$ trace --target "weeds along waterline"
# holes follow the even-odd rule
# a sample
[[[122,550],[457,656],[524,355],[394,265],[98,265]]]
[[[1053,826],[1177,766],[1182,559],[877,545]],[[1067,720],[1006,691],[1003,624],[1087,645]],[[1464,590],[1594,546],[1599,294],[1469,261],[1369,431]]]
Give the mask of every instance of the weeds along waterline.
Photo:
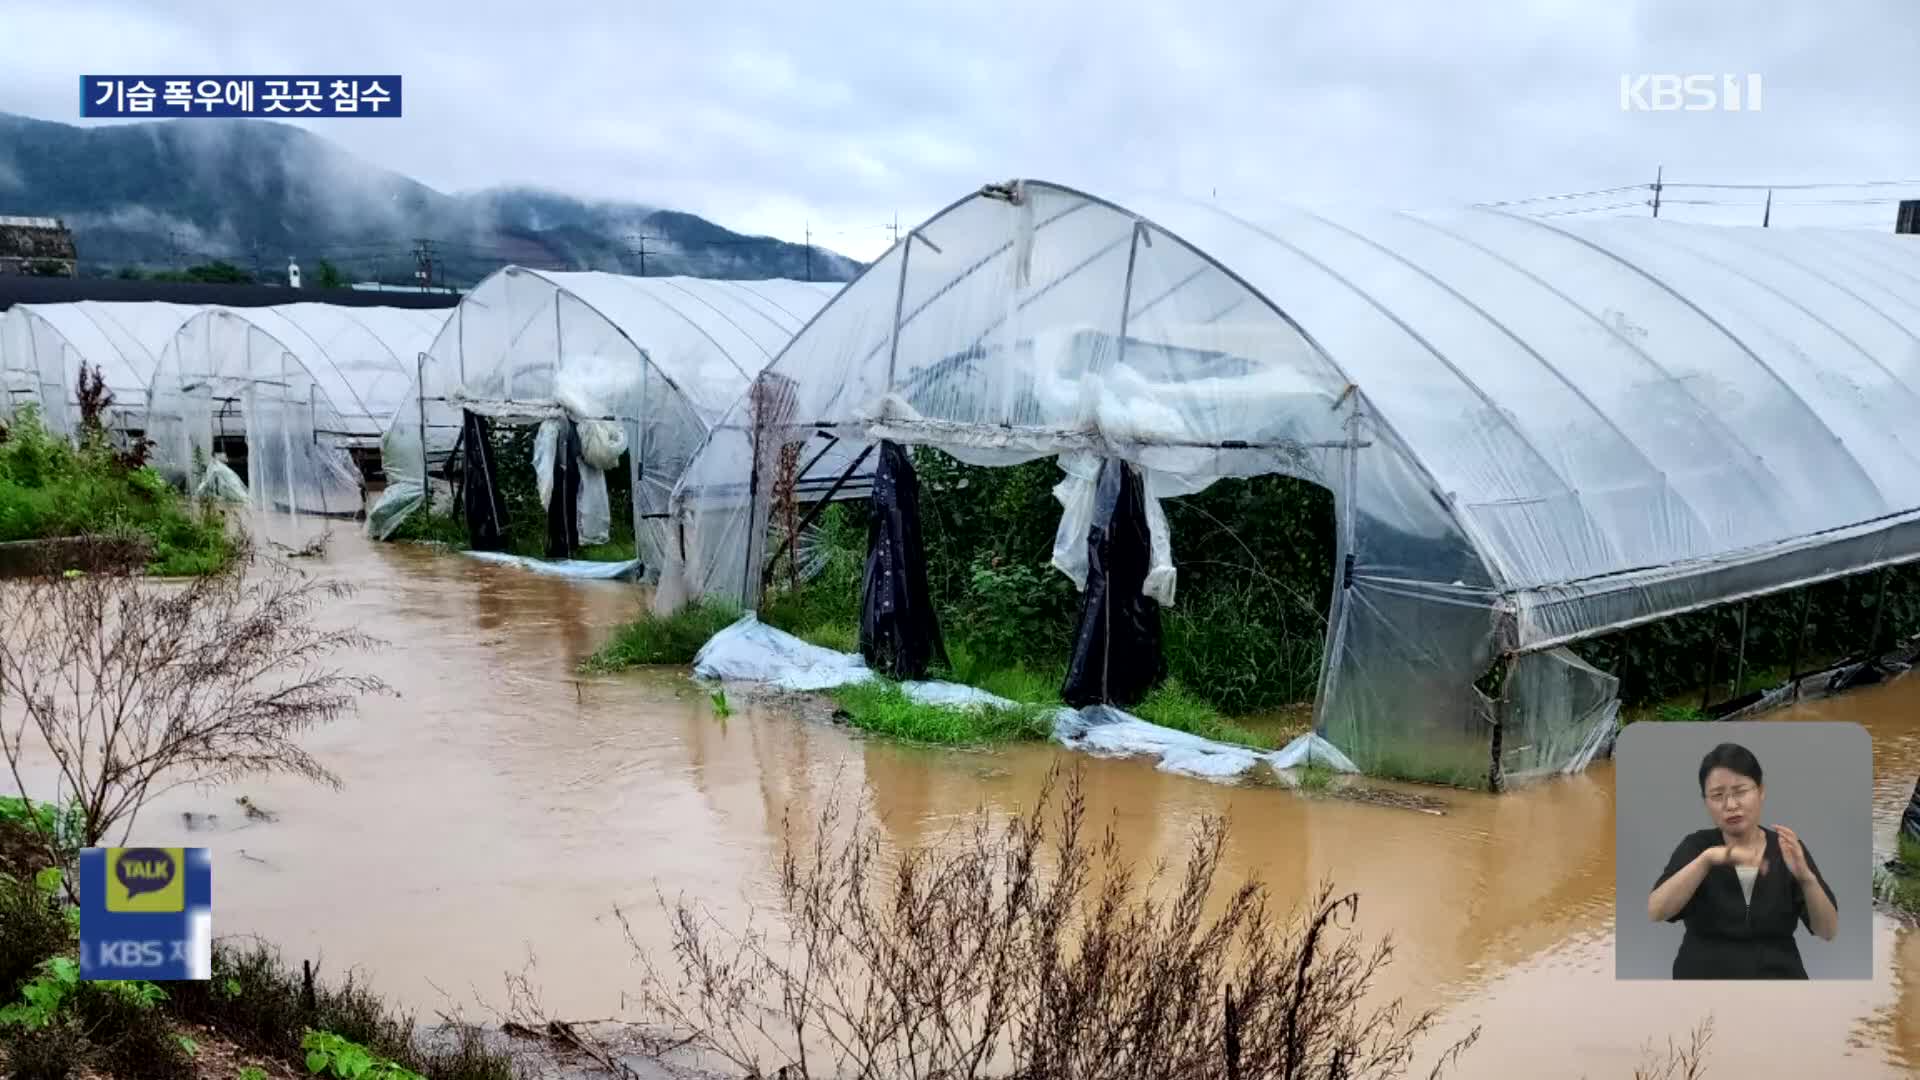
[[[0,430],[0,541],[40,540],[98,536],[134,539],[147,549],[149,573],[170,577],[209,574],[224,568],[238,554],[223,514],[215,504],[195,505],[145,462],[144,447],[116,448],[96,420],[83,419],[77,444],[47,430],[34,407],[24,406]]]

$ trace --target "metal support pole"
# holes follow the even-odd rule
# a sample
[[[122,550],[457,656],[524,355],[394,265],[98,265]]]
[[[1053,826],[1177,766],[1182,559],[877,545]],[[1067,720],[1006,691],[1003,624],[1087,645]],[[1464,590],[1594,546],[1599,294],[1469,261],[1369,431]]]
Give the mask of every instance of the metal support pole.
[[[1705,712],[1712,703],[1712,691],[1718,672],[1717,665],[1720,648],[1717,636],[1713,636],[1711,643],[1712,647],[1705,681],[1703,685],[1700,711]]]
[[[280,429],[288,504],[288,514],[291,538],[297,540],[299,520],[296,504],[294,459],[289,429],[291,402],[281,399],[282,414],[280,418]],[[292,359],[291,354],[282,352],[281,378],[284,382],[291,374],[287,366]]]
[[[416,400],[419,429],[419,447],[421,462],[421,480],[423,500],[423,506],[429,517],[432,512],[430,477],[428,461],[427,432],[424,388],[424,366],[426,358],[426,352],[418,352],[416,356]]]
[[[844,472],[837,478],[820,499],[812,504],[793,532],[769,561],[763,571],[762,586],[770,582],[773,570],[783,552],[792,558],[791,549],[797,543],[797,539],[825,508],[831,504],[833,498],[874,449],[874,444],[866,445]]]
[[[1145,230],[1145,223],[1136,219],[1131,232],[1127,265],[1124,283],[1116,346],[1115,367],[1120,366],[1124,361],[1130,312],[1131,295],[1139,246]]]
[[[904,293],[913,241],[916,234],[910,231],[902,247],[902,258],[899,278],[896,293],[896,303],[893,322],[893,329],[889,344],[888,373],[885,393],[893,393],[904,302]]]
[[[1881,569],[1880,582],[1875,603],[1875,610],[1873,626],[1867,643],[1866,658],[1870,662],[1878,658],[1879,652],[1879,643],[1884,622],[1884,604],[1891,571],[1891,567]]]
[[[1745,667],[1745,655],[1747,643],[1749,620],[1749,602],[1742,602],[1738,612],[1738,621],[1740,629],[1740,635],[1736,660],[1732,698],[1738,698],[1743,690]]]
[[[757,503],[760,483],[761,427],[756,418],[751,445],[752,458],[746,507],[747,521],[741,602],[742,608],[750,611],[754,610],[753,597],[758,575],[753,574],[754,551],[755,547],[754,538],[757,521]]]
[[[1812,587],[1803,588],[1797,631],[1789,665],[1788,681],[1794,688],[1794,697],[1798,698],[1798,682],[1801,674],[1800,665],[1803,656],[1812,596]]]

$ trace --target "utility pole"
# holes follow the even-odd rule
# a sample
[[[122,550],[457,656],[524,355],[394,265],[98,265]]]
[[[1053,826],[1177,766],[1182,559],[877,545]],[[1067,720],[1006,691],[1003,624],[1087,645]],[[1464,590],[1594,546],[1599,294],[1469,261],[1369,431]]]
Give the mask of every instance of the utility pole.
[[[806,275],[805,280],[812,282],[812,252],[810,223],[806,224],[805,231],[805,255]]]
[[[639,276],[647,277],[646,262],[647,249],[646,242],[650,239],[659,239],[650,237],[642,233],[629,233],[626,237],[629,243],[628,254],[639,256]]]
[[[1652,216],[1658,219],[1660,208],[1660,203],[1663,186],[1663,166],[1657,167],[1656,179],[1653,185]]]
[[[413,253],[416,264],[415,277],[422,291],[430,291],[433,283],[434,260],[433,241],[428,238],[416,238]]]
[[[252,241],[251,248],[252,276],[255,284],[262,283],[262,271],[259,240],[256,238]]]
[[[1765,208],[1763,212],[1763,228],[1770,227],[1770,215],[1772,196],[1773,192],[1770,188],[1767,193]]]
[[[890,224],[884,223],[879,227],[890,229],[893,243],[897,244],[899,240],[899,231],[897,210],[894,215],[893,220]]]
[[[183,269],[182,264],[182,248],[180,242],[180,234],[178,230],[169,230],[168,234],[170,250],[169,261],[176,271]]]

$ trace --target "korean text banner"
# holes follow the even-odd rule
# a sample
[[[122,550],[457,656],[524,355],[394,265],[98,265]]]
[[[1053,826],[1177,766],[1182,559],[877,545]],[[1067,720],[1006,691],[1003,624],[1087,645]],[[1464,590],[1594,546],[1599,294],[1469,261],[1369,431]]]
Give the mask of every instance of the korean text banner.
[[[255,76],[217,75],[88,75],[81,78],[80,115],[85,118],[278,116],[283,117],[400,117],[402,102],[402,79],[397,75]]]
[[[211,976],[211,858],[206,848],[88,848],[80,853],[80,971],[82,979],[206,980]]]

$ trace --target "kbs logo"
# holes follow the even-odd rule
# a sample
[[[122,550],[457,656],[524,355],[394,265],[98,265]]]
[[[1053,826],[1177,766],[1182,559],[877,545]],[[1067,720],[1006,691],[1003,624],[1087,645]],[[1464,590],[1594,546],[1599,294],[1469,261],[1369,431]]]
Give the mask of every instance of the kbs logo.
[[[1694,111],[1758,112],[1762,108],[1762,76],[1755,73],[1746,75],[1680,74],[1620,75],[1620,106],[1623,111]]]

